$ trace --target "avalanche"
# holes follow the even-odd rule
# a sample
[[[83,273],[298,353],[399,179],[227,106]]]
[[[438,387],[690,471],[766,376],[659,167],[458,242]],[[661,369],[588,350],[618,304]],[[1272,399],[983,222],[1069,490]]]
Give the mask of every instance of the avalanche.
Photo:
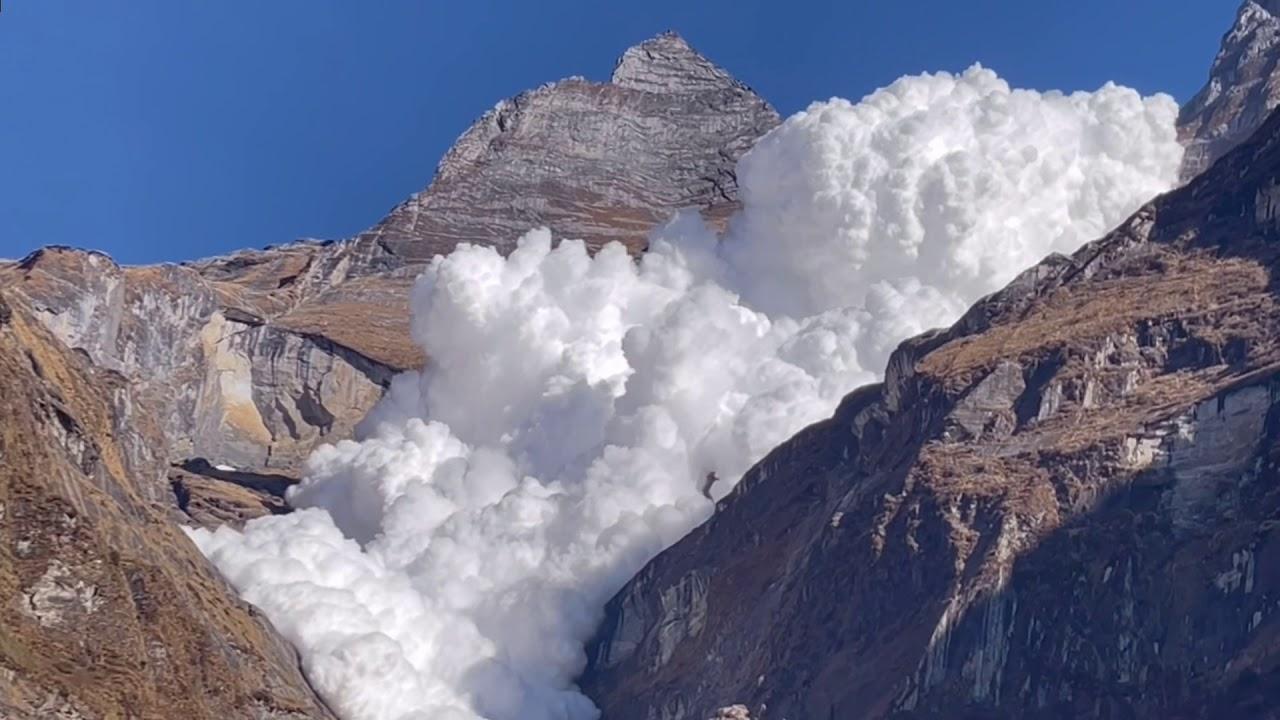
[[[533,230],[506,259],[486,247],[462,246],[431,264],[413,290],[413,336],[433,358],[426,371],[400,376],[354,440],[318,449],[291,500],[300,512],[253,521],[243,530],[193,531],[191,536],[247,600],[260,607],[299,650],[310,681],[338,713],[351,720],[595,718],[597,710],[572,685],[604,603],[646,561],[704,520],[750,464],[800,428],[829,414],[846,391],[876,378],[893,346],[911,334],[953,321],[966,306],[1051,251],[1067,251],[1100,234],[1175,181],[1182,151],[1175,138],[1176,103],[1112,85],[1072,95],[1014,90],[987,69],[904,78],[854,104],[840,99],[812,105],[766,136],[740,163],[743,209],[719,240],[690,212],[654,232],[649,253],[637,264],[617,245],[590,256],[579,241],[554,243],[546,230]]]

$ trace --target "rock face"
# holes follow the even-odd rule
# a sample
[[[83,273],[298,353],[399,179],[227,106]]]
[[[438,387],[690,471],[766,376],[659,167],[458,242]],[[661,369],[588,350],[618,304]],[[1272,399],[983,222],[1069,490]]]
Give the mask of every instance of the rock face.
[[[15,265],[0,268],[0,285],[23,297],[38,319],[67,347],[78,351],[95,366],[127,379],[125,391],[112,397],[116,424],[136,428],[159,442],[125,447],[132,465],[150,474],[138,483],[147,501],[171,500],[168,465],[200,458],[237,468],[295,475],[312,448],[331,435],[345,436],[376,401],[403,359],[373,347],[363,353],[291,325],[285,293],[265,293],[252,286],[247,267],[229,281],[187,266],[120,267],[102,254],[47,247]],[[276,259],[275,275],[307,262],[310,247],[301,246]],[[358,327],[372,342],[378,334],[368,321]],[[397,325],[407,325],[407,317],[399,317]]]
[[[737,206],[736,161],[762,135],[780,122],[777,113],[760,97],[689,47],[681,37],[666,33],[627,50],[617,64],[611,82],[600,84],[573,77],[502,101],[473,125],[444,157],[429,188],[405,201],[360,240],[379,243],[397,257],[420,262],[464,242],[494,245],[505,252],[514,248],[515,239],[535,226],[549,225],[556,236],[583,239],[593,248],[615,239],[635,250],[643,249],[648,231],[680,207],[702,207],[711,219],[724,219]]]
[[[1276,0],[1246,0],[1238,12],[1235,24],[1223,39],[1221,49],[1212,66],[1208,83],[1182,110],[1179,120],[1180,136],[1187,148],[1182,170],[1183,179],[1190,179],[1204,170],[1214,161],[1251,135],[1280,101],[1280,3]]]
[[[610,604],[581,683],[609,720],[704,719],[729,703],[741,703],[757,719],[898,718],[1280,718],[1280,304],[1276,275],[1280,253],[1280,115],[1273,115],[1255,136],[1189,185],[1155,200],[1111,234],[1068,257],[1053,256],[973,307],[954,327],[906,341],[892,357],[884,383],[852,392],[830,419],[805,429],[754,467],[710,522],[655,559]]]
[[[682,207],[702,207],[710,221],[724,220],[736,205],[735,163],[757,138],[778,123],[778,116],[763,100],[670,33],[627,50],[608,84],[568,78],[502,102],[467,131],[443,159],[429,188],[406,201],[375,227],[353,240],[336,243],[306,242],[179,265],[120,267],[103,254],[48,247],[18,263],[0,264],[0,283],[25,296],[41,321],[67,346],[82,351],[95,365],[127,377],[132,390],[116,403],[117,423],[154,426],[164,443],[128,449],[139,466],[162,460],[143,487],[150,500],[170,494],[200,522],[237,521],[273,510],[280,499],[215,475],[193,473],[189,468],[222,466],[241,474],[299,477],[306,457],[319,443],[346,438],[382,394],[394,374],[425,362],[409,334],[408,290],[424,262],[464,241],[510,250],[523,232],[545,224],[559,237],[582,238],[594,246],[618,239],[639,252],[649,229]]]
[[[152,502],[153,488],[144,480],[162,471],[163,462],[137,452],[161,439],[123,420],[116,410],[121,398],[128,397],[127,378],[68,348],[40,323],[21,294],[0,290],[0,463],[0,642],[0,717],[10,720],[125,718],[179,718],[332,719],[303,680],[295,654],[258,614],[237,599],[169,517],[165,505]]]

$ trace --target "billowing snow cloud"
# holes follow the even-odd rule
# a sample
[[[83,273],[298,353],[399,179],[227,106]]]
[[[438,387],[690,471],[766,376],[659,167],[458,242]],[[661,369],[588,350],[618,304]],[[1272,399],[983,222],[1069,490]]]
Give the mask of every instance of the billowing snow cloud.
[[[637,264],[615,245],[590,258],[578,241],[553,245],[547,231],[532,231],[505,260],[488,248],[464,246],[433,263],[413,290],[413,336],[432,356],[427,371],[400,376],[354,440],[317,450],[291,499],[299,513],[191,535],[247,600],[260,607],[301,653],[308,678],[336,711],[349,720],[459,719],[526,720],[595,718],[596,710],[572,685],[604,603],[645,562],[701,522],[750,465],[803,426],[830,414],[844,393],[877,377],[894,345],[913,333],[953,321],[966,306],[1051,251],[1067,251],[1100,234],[1176,180],[1181,151],[1174,133],[1175,102],[1109,85],[1094,93],[1063,94],[1014,91],[987,69],[905,78],[855,104],[835,99],[796,115],[761,141],[739,166],[744,208],[720,242],[690,213],[655,232],[649,253]]]

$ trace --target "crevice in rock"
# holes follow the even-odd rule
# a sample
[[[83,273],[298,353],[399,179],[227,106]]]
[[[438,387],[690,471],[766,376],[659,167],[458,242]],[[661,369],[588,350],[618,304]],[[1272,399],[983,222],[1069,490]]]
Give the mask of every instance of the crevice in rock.
[[[193,458],[174,464],[174,466],[190,473],[236,485],[247,489],[266,493],[275,497],[284,498],[286,490],[299,481],[295,478],[280,474],[260,473],[231,469],[224,469],[210,463],[204,458]]]

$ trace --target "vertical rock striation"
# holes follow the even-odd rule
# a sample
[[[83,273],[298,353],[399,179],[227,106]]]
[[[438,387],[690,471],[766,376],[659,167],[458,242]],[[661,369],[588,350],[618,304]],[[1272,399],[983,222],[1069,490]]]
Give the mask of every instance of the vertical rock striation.
[[[607,84],[572,78],[552,83],[501,102],[468,129],[441,162],[430,187],[401,204],[358,241],[379,244],[406,261],[423,261],[466,241],[511,250],[517,238],[532,227],[548,225],[556,237],[584,239],[592,248],[617,239],[636,251],[643,248],[649,230],[679,208],[700,207],[710,218],[723,220],[737,206],[736,161],[762,135],[780,122],[777,113],[754,92],[692,49],[682,38],[668,32],[625,51]]]
[[[24,296],[0,290],[0,464],[0,697],[0,717],[12,720],[135,718],[295,720],[332,718],[304,681],[294,651],[278,637],[264,619],[235,597],[157,502],[145,480],[163,472],[163,460],[138,453],[137,448],[162,445],[152,426],[137,427],[118,413],[119,402],[128,395],[127,378],[67,348],[35,318]]]

